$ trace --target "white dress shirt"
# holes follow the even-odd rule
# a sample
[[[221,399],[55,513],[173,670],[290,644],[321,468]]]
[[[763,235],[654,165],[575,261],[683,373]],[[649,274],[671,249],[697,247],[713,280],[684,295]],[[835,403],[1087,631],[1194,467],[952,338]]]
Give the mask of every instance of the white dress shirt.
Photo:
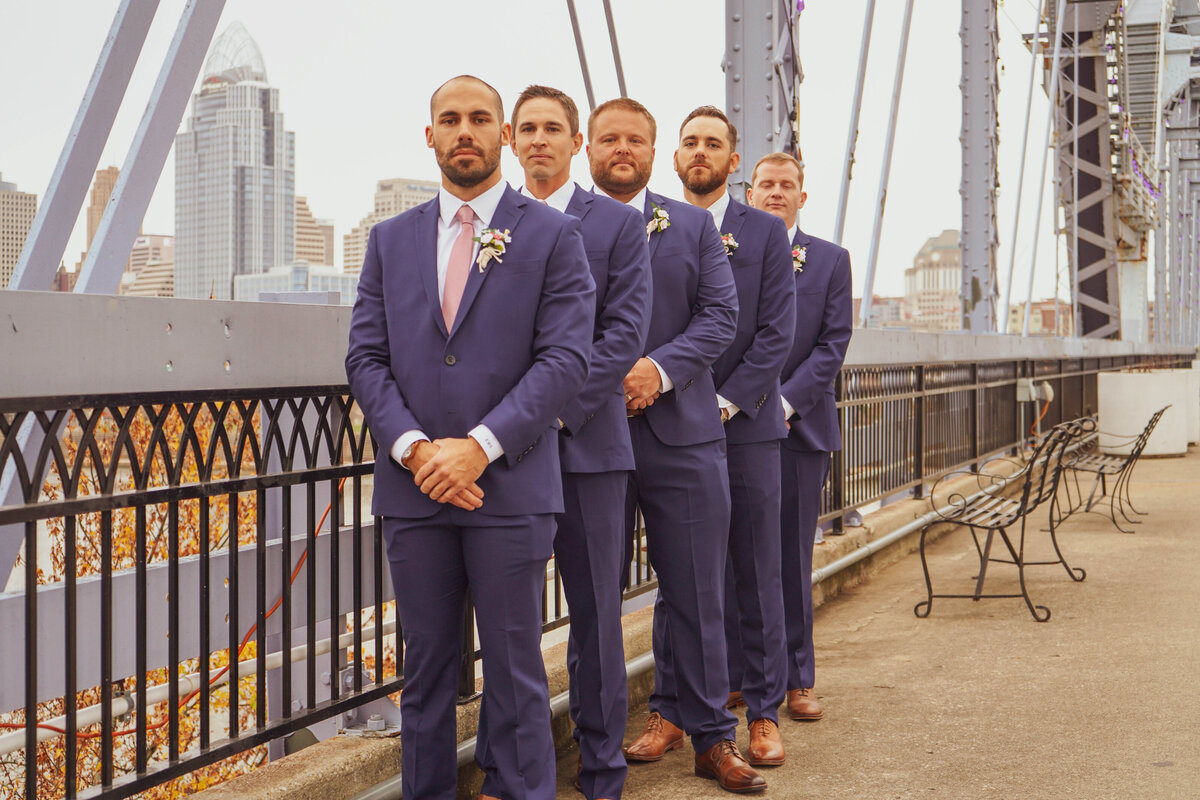
[[[536,201],[544,203],[560,213],[565,213],[575,191],[576,185],[573,181],[568,180],[565,184],[543,200],[534,196],[526,186],[522,186],[521,191],[522,194]]]
[[[794,408],[781,393],[781,402],[784,410],[785,420],[790,420],[796,413]],[[787,231],[789,245],[794,242],[796,234],[798,230],[798,225],[794,224]]]
[[[500,200],[508,186],[507,182],[501,181],[467,203],[451,194],[443,186],[439,191],[439,213],[436,248],[439,303],[443,298],[447,272],[452,251],[461,229],[456,216],[462,205],[468,205],[474,213],[473,226],[476,238],[489,226]],[[486,425],[479,424],[468,433],[483,449],[490,463],[502,456],[504,451],[498,440]],[[430,441],[428,436],[420,429],[413,429],[401,434],[390,450],[391,457],[399,464],[408,449],[420,441]],[[472,258],[472,264],[478,249],[477,245]]]

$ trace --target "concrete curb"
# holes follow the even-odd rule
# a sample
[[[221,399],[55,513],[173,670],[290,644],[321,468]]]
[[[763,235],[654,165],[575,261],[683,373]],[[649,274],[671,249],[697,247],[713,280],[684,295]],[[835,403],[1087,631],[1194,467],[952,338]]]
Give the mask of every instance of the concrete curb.
[[[346,800],[397,774],[400,760],[400,738],[378,739],[338,736],[313,745],[195,796],[202,800]],[[1003,477],[1019,469],[1007,461],[992,462],[981,476],[968,475],[942,482],[935,497],[898,501],[866,516],[862,527],[846,529],[845,535],[828,537],[814,552],[814,569],[818,569],[929,513],[935,506],[943,508],[954,493],[970,495],[989,483],[992,476]],[[919,545],[919,530],[814,585],[814,606],[818,606],[847,589],[868,581],[874,574],[915,551]],[[625,655],[628,660],[651,650],[652,605],[623,617]],[[551,697],[567,691],[569,683],[566,667],[566,643],[561,643],[544,651]],[[458,708],[458,735],[460,743],[476,735],[479,704],[477,700]],[[472,764],[460,770],[458,798],[472,800],[478,796],[483,774]],[[630,709],[642,708],[653,688],[653,671],[630,682],[629,693]],[[552,721],[555,746],[560,753],[573,746],[571,719],[564,716]],[[932,540],[951,530],[951,525],[933,525],[928,536]],[[1019,482],[1002,490],[1007,495],[1020,490]]]

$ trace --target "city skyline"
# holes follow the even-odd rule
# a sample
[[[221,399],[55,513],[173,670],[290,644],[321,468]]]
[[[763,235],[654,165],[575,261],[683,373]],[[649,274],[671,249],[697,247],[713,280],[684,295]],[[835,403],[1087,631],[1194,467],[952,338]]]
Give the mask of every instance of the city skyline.
[[[386,176],[436,180],[437,167],[423,140],[430,91],[452,73],[474,72],[494,83],[508,104],[530,82],[554,83],[577,99],[586,118],[586,98],[566,9],[518,1],[507,7],[499,28],[508,34],[482,48],[466,48],[447,64],[443,37],[404,37],[403,31],[437,27],[434,10],[355,2],[333,11],[316,3],[298,2],[290,13],[319,22],[310,38],[279,25],[277,13],[246,0],[229,0],[217,32],[240,20],[257,41],[271,67],[272,84],[284,92],[289,129],[297,131],[297,189],[338,229],[336,263],[343,264],[342,236],[371,211],[371,189]],[[960,225],[959,170],[959,3],[936,0],[915,9],[875,293],[899,293],[908,257],[930,233]],[[651,188],[678,197],[681,193],[670,162],[678,120],[697,104],[725,102],[723,2],[698,0],[684,16],[659,6],[615,0],[613,9],[630,95],[644,101],[658,117],[660,134]],[[62,36],[60,60],[0,88],[0,104],[27,110],[35,137],[13,129],[0,131],[0,170],[40,195],[48,181],[115,7],[114,3],[71,3],[75,23],[66,30],[54,23],[58,13],[35,4],[6,11],[6,20],[18,34],[0,58],[0,69],[15,71],[40,30]],[[832,235],[864,1],[841,3],[810,3],[799,24],[800,55],[806,76],[799,98],[801,144],[807,159],[809,203],[800,224],[818,237]],[[877,10],[845,240],[855,262],[855,293],[860,295],[877,199],[877,184],[901,10],[884,3]],[[1001,171],[999,272],[1005,272],[1021,134],[1012,121],[1022,119],[1029,58],[1017,35],[1033,26],[1032,6],[1001,9]],[[121,164],[184,0],[164,0],[100,164]],[[585,4],[578,11],[598,101],[617,94],[603,13]],[[167,162],[145,219],[145,230],[173,233],[173,155]],[[1046,189],[1035,296],[1053,292],[1053,201]],[[1033,216],[1028,212],[1018,238],[1017,287],[1024,288]],[[536,58],[529,58],[522,37],[532,23],[540,33]],[[506,179],[519,186],[520,167],[506,150],[502,163]],[[573,163],[573,178],[591,186],[584,153]],[[1046,100],[1037,96],[1030,128],[1040,132]],[[492,5],[468,1],[464,14],[493,15]],[[1032,143],[1027,174],[1036,178],[1038,147]],[[84,247],[80,227],[66,251],[77,255]],[[1034,193],[1027,187],[1024,204],[1032,205]],[[317,37],[337,25],[338,36]]]

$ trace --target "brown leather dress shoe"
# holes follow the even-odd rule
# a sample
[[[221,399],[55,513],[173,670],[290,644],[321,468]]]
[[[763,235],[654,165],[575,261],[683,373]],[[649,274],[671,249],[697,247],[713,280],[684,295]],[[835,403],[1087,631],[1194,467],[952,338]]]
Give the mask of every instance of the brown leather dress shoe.
[[[823,710],[812,688],[792,689],[786,692],[788,714],[792,720],[805,721],[817,721],[823,717]]]
[[[696,754],[694,771],[696,776],[717,780],[722,789],[735,793],[754,792],[765,790],[768,782],[742,757],[734,740],[722,740],[704,753]]]
[[[785,760],[784,746],[778,725],[770,719],[761,718],[750,722],[749,727],[750,741],[747,757],[748,763],[756,767],[767,766],[778,766],[783,764]]]
[[[732,691],[729,695],[726,705],[726,709],[733,710],[747,705],[740,691]]]
[[[625,749],[626,759],[642,762],[653,762],[661,760],[666,753],[683,746],[684,731],[671,723],[656,712],[652,712],[647,719],[644,732]]]

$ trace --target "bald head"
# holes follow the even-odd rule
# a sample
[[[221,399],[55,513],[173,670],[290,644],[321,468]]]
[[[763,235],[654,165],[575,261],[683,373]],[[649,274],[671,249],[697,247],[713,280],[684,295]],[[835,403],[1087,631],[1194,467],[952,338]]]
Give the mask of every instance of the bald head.
[[[499,121],[504,119],[502,98],[495,88],[481,79],[471,75],[461,75],[450,79],[437,88],[431,96],[430,105],[431,122],[437,118],[437,107],[439,96],[448,90],[468,85],[484,88],[494,101],[496,117]]]

